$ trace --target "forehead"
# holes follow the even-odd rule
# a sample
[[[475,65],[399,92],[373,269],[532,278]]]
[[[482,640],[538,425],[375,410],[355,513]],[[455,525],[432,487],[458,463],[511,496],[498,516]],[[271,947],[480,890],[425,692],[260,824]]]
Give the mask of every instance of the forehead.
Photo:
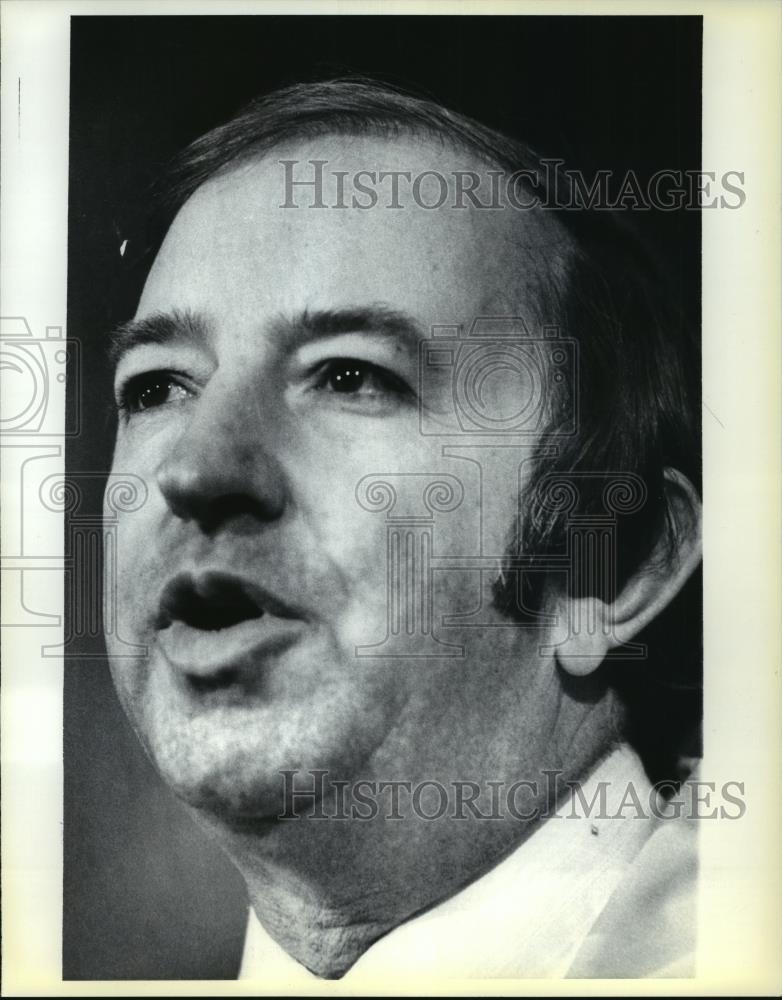
[[[282,145],[262,156],[237,165],[202,185],[178,213],[153,266],[137,314],[163,309],[186,308],[225,315],[281,313],[375,302],[405,309],[426,324],[467,322],[479,315],[520,315],[532,322],[548,322],[545,290],[552,278],[565,270],[569,242],[560,224],[540,210],[519,211],[502,199],[498,208],[481,209],[457,194],[458,175],[477,174],[480,200],[489,203],[492,166],[435,139],[404,136],[395,138],[328,136]],[[441,196],[443,182],[448,190],[443,204],[433,208]]]

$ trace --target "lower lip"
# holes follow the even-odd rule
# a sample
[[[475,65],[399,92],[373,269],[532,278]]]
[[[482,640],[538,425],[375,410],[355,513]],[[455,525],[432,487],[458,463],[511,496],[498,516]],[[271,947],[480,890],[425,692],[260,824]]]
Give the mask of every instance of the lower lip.
[[[255,666],[257,659],[277,655],[296,642],[301,634],[303,622],[265,614],[261,618],[247,620],[223,629],[211,631],[196,628],[180,621],[175,622],[158,633],[157,641],[167,661],[177,672],[206,679],[226,670],[245,668],[248,664]]]

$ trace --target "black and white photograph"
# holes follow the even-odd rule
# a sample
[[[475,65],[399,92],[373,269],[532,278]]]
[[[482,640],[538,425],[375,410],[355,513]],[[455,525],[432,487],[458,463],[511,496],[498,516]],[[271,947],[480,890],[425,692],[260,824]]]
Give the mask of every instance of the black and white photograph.
[[[741,36],[709,6],[547,5],[367,5],[64,4],[57,13],[62,66],[26,77],[13,61],[24,48],[24,5],[16,2],[4,70],[4,291],[2,309],[4,540],[4,791],[4,995],[29,995],[34,941],[20,931],[36,910],[50,921],[51,996],[118,985],[127,996],[166,991],[166,982],[214,983],[221,992],[428,994],[453,988],[528,993],[550,984],[572,996],[622,981],[637,993],[727,987],[737,995],[780,986],[779,613],[778,361],[778,249],[779,213],[749,137],[762,120],[740,115],[713,81],[716,38]],[[756,4],[745,35],[781,21],[770,5]],[[769,117],[767,165],[779,160],[779,125]],[[741,138],[725,149],[718,136],[727,119]],[[57,122],[34,110],[56,95]],[[59,147],[58,169],[41,154],[49,142]],[[20,217],[40,192],[29,227]]]

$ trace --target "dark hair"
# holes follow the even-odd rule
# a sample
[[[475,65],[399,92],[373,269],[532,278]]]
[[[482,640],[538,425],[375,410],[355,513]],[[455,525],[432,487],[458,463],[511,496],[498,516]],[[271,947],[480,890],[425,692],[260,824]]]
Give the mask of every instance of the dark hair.
[[[698,384],[691,374],[697,371],[697,342],[653,254],[627,222],[618,214],[590,207],[572,210],[571,173],[558,169],[554,177],[559,194],[555,201],[547,197],[546,185],[553,176],[530,147],[435,102],[369,79],[344,79],[291,86],[254,100],[233,118],[192,143],[171,165],[161,196],[164,216],[168,221],[194,191],[211,178],[288,141],[327,135],[423,136],[469,152],[493,167],[512,173],[523,170],[539,178],[534,192],[570,236],[571,252],[563,273],[552,274],[547,284],[553,323],[579,344],[576,367],[579,398],[577,433],[570,437],[551,437],[568,418],[576,401],[564,388],[555,399],[530,481],[520,502],[520,515],[509,540],[508,555],[534,554],[542,573],[504,573],[495,589],[496,602],[510,615],[521,615],[539,605],[547,579],[546,560],[564,550],[569,517],[603,513],[607,482],[618,475],[643,484],[646,498],[618,517],[613,584],[617,587],[652,556],[667,559],[675,552],[676,528],[671,512],[664,470],[675,467],[698,488],[700,483]],[[606,575],[598,569],[589,582],[569,576],[570,592],[581,595],[591,587],[599,592]],[[551,501],[559,485],[569,477],[577,483],[575,506]],[[544,450],[556,440],[557,455]]]

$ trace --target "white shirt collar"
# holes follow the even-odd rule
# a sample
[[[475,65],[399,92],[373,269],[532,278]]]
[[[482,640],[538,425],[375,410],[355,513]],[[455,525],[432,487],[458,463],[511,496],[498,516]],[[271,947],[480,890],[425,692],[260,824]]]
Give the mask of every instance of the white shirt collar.
[[[564,976],[603,908],[652,830],[652,820],[638,818],[631,810],[621,819],[609,819],[618,811],[629,783],[633,785],[642,803],[647,801],[650,784],[637,755],[626,745],[615,749],[580,787],[587,804],[604,781],[607,808],[600,815],[586,814],[572,793],[552,817],[497,866],[442,903],[398,926],[371,946],[340,981],[354,987],[364,979],[412,977],[420,978],[547,978]],[[322,981],[288,955],[267,933],[251,909],[239,979],[283,983],[292,987],[311,985]]]

